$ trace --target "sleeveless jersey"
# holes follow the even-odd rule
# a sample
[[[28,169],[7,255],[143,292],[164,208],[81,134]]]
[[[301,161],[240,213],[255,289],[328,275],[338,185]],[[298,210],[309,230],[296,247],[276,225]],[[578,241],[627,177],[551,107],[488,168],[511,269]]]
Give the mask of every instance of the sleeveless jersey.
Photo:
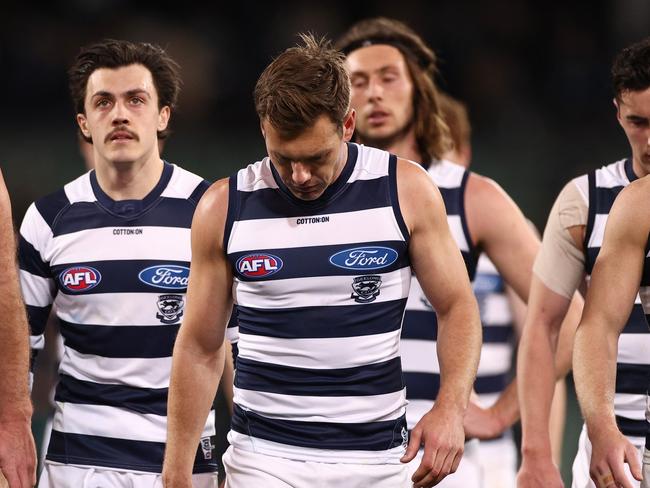
[[[58,191],[37,201],[29,207],[20,230],[19,259],[22,290],[27,307],[34,351],[42,346],[45,325],[53,303],[64,342],[63,356],[59,368],[60,379],[55,394],[56,407],[47,460],[74,465],[106,467],[130,471],[161,472],[166,436],[167,400],[173,344],[183,315],[190,260],[190,227],[195,207],[209,184],[198,176],[165,162],[160,182],[143,200],[114,201],[100,189],[94,171],[84,174]],[[212,411],[207,420],[195,458],[194,473],[215,471],[217,467],[213,452],[214,416]]]
[[[414,274],[411,279],[411,291],[408,298],[402,331],[401,355],[409,405],[407,411],[408,426],[411,430],[424,414],[430,410],[438,393],[440,382],[440,369],[437,357],[436,345],[437,335],[437,320],[435,312],[423,292]],[[469,173],[464,167],[447,161],[439,161],[429,165],[428,172],[438,187],[445,203],[448,223],[453,237],[461,251],[470,279],[473,279],[476,269],[478,254],[472,243],[468,229],[465,215],[464,200],[466,184]]]
[[[637,296],[632,312],[620,336],[618,343],[617,370],[614,404],[617,424],[623,434],[632,437],[645,437],[647,430],[644,414],[646,405],[646,393],[650,377],[650,329],[648,329],[639,296]],[[632,169],[632,161],[628,159],[618,161],[591,172],[575,180],[579,188],[588,186],[589,201],[588,216],[585,238],[586,255],[585,268],[587,275],[591,275],[596,259],[602,244],[607,218],[616,197],[622,189],[637,178]]]
[[[398,463],[406,446],[405,395],[399,356],[400,328],[409,288],[411,272],[407,249],[409,235],[398,205],[395,155],[360,145],[348,144],[348,158],[340,175],[317,200],[307,201],[296,198],[285,186],[268,157],[247,167],[230,178],[229,207],[223,245],[233,269],[233,294],[237,308],[239,335],[234,391],[234,412],[229,440],[234,447],[297,460],[343,463]]]

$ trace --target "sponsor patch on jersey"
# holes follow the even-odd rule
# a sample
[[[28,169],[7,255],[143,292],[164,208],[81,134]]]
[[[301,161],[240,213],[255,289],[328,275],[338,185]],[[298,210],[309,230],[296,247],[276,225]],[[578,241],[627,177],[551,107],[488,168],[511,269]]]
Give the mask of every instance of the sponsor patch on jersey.
[[[283,266],[283,261],[278,257],[273,255],[260,253],[258,254],[249,254],[240,258],[236,264],[237,271],[244,276],[252,278],[262,278],[273,274],[279,271]]]
[[[61,273],[59,277],[60,283],[66,290],[74,292],[85,292],[97,286],[101,280],[101,274],[94,268],[86,266],[77,266],[68,268]]]
[[[138,275],[139,280],[144,283],[153,287],[178,290],[183,290],[187,288],[188,284],[190,268],[178,265],[157,265],[143,269]]]
[[[205,460],[212,459],[213,455],[213,451],[216,446],[212,442],[211,437],[204,437],[200,439],[200,443],[203,455]]]
[[[159,311],[156,315],[156,318],[160,320],[161,323],[166,324],[172,324],[178,322],[182,316],[184,311],[184,300],[182,295],[172,294],[166,294],[164,295],[160,295],[157,300],[157,306]]]
[[[375,301],[380,292],[381,282],[382,284],[381,276],[377,275],[367,275],[365,276],[360,276],[353,279],[352,287],[353,291],[350,298],[352,298],[358,303],[369,303]]]
[[[367,246],[343,250],[336,253],[329,258],[330,263],[340,268],[355,270],[373,270],[387,267],[394,263],[398,258],[398,253],[394,249],[380,246]]]

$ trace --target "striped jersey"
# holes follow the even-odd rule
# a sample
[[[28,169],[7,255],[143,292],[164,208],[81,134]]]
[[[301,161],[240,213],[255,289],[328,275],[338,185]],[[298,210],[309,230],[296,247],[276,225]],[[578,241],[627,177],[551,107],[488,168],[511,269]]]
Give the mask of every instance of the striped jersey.
[[[637,296],[632,312],[620,336],[618,343],[617,370],[614,404],[617,424],[623,434],[632,437],[645,437],[647,429],[645,419],[646,393],[650,378],[650,330],[646,323],[639,296]],[[585,268],[587,275],[591,275],[596,259],[602,245],[607,218],[616,197],[622,189],[637,178],[633,171],[631,159],[624,159],[608,165],[575,179],[576,184],[583,194],[588,194],[588,218],[585,235],[585,245],[586,253]]]
[[[349,143],[347,160],[340,175],[316,201],[298,200],[284,184],[268,157],[247,167],[230,178],[229,206],[223,245],[233,269],[233,294],[238,313],[239,340],[234,389],[234,411],[229,439],[233,447],[296,460],[364,464],[398,463],[406,447],[405,392],[400,366],[399,345],[401,323],[408,293],[411,273],[407,249],[409,236],[397,200],[396,157],[380,150]]]
[[[511,371],[515,340],[513,320],[513,315],[503,279],[487,256],[483,253],[478,260],[476,276],[473,283],[473,289],[479,308],[483,334],[483,342],[481,350],[481,355],[474,387],[479,396],[480,402],[485,408],[493,405],[507,385]]]
[[[437,318],[432,306],[426,297],[414,274],[411,279],[411,289],[408,299],[402,329],[401,354],[409,405],[407,411],[408,428],[412,429],[424,414],[430,410],[437,396],[440,384],[440,370],[436,348],[437,342]],[[461,252],[471,280],[475,276],[478,254],[471,240],[465,215],[464,200],[466,184],[469,173],[464,167],[448,161],[436,161],[428,167],[428,172],[439,189],[445,204],[448,222],[451,233]]]
[[[34,351],[42,347],[45,324],[53,304],[60,323],[64,346],[55,398],[56,407],[47,459],[59,463],[143,472],[161,473],[166,434],[167,396],[170,376],[172,349],[183,315],[190,260],[190,227],[195,207],[209,184],[197,176],[172,164],[164,163],[162,175],[154,189],[142,200],[114,201],[100,189],[94,170],[84,174],[60,190],[33,203],[28,209],[20,230],[19,259],[22,289],[28,312]],[[212,411],[206,421],[194,468],[195,473],[216,471],[213,451],[214,415]]]

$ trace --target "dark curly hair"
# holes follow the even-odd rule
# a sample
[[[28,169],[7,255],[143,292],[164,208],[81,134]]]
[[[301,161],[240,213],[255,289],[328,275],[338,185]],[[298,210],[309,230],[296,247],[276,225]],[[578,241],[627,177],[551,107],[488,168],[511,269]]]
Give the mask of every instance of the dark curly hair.
[[[621,95],[625,92],[630,91],[641,91],[650,87],[650,37],[642,40],[627,47],[617,54],[614,60],[611,71],[614,95],[617,100],[620,100]]]

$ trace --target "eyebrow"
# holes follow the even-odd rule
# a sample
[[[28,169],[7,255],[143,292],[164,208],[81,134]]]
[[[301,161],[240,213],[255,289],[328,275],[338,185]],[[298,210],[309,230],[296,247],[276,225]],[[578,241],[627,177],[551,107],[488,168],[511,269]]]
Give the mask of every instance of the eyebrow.
[[[148,98],[150,98],[150,94],[146,90],[138,88],[139,89],[134,89],[126,91],[124,94],[127,98],[135,95],[144,95]],[[113,97],[116,96],[112,93],[104,90],[100,90],[92,95],[92,97]]]
[[[306,162],[315,161],[321,159],[331,151],[327,149],[314,154],[307,156],[292,157],[287,155],[284,155],[276,151],[276,155],[279,159],[283,160],[296,161],[302,161]]]

